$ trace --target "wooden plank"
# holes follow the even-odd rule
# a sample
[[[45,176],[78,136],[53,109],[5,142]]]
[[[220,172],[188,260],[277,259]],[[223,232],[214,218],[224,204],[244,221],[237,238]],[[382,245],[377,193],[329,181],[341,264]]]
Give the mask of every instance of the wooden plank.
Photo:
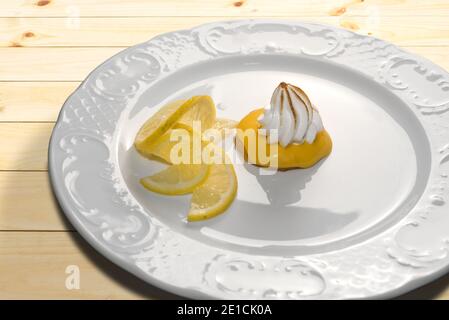
[[[92,249],[77,233],[57,232],[50,233],[44,232],[0,232],[0,275],[0,299],[131,299],[154,298],[171,299],[177,297],[147,284],[114,265]],[[424,299],[449,299],[449,291],[447,287],[449,283],[449,274],[437,281],[403,296],[403,298]],[[68,266],[75,266],[79,268],[80,280],[80,290],[68,290],[65,284],[68,275],[65,271]]]
[[[29,47],[44,46],[128,46],[143,42],[153,37],[166,32],[190,28],[205,23],[220,20],[216,17],[136,17],[132,18],[126,17],[119,18],[80,18],[75,25],[68,23],[67,18],[0,18],[0,47],[10,47],[25,46]],[[394,17],[377,16],[373,17],[326,17],[307,17],[300,20],[322,23],[345,28],[364,34],[369,34],[402,45],[414,46],[423,45],[449,45],[449,20],[448,16]],[[236,19],[231,17],[227,19]]]
[[[324,0],[320,1],[300,0],[285,0],[281,1],[263,0],[163,0],[133,0],[127,1],[125,6],[122,0],[77,0],[76,2],[68,0],[11,0],[0,3],[0,15],[4,17],[27,17],[31,16],[44,17],[110,16],[254,16],[285,16],[348,15],[375,15],[390,16],[447,15],[449,11],[449,3],[444,0],[404,0],[400,1],[382,0]]]
[[[111,48],[106,47],[100,48],[91,47],[93,48],[0,48],[0,71],[0,81],[78,81],[82,80],[98,65],[119,51],[124,49],[115,47]],[[447,47],[416,47],[405,47],[409,50],[421,54],[436,63],[449,70],[449,57]]]
[[[77,233],[69,232],[0,232],[0,299],[117,299],[137,299],[158,297],[159,298],[174,298],[174,296],[162,291],[147,284],[116,266],[94,251]],[[68,290],[65,285],[67,277],[66,270],[67,266],[78,266],[80,276],[80,290]]]
[[[54,123],[0,123],[0,137],[2,137],[0,160],[0,170],[47,170],[47,153],[49,140]]]
[[[73,230],[72,226],[65,220],[53,196],[47,172],[11,172],[5,171],[0,173],[0,230],[53,230]]]
[[[0,81],[79,81],[84,79],[90,71],[91,71],[101,63],[124,48],[108,48],[103,48],[0,48],[0,71]]]
[[[55,121],[64,102],[67,98],[78,86],[80,82],[0,82],[0,122],[5,121]]]
[[[403,47],[403,49],[407,51],[421,56],[431,61],[445,69],[447,71],[449,71],[449,47]]]

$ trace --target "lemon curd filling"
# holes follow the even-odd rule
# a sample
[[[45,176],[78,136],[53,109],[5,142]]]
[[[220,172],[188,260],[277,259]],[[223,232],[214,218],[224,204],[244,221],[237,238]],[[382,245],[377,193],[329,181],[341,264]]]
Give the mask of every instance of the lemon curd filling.
[[[330,136],[324,128],[318,110],[313,106],[305,93],[298,87],[282,82],[273,93],[269,109],[258,109],[251,112],[242,119],[237,126],[236,140],[243,148],[247,161],[258,166],[269,167],[275,167],[281,169],[306,168],[311,167],[323,158],[329,155],[332,149],[332,142]],[[267,157],[272,159],[269,162],[265,161]],[[253,135],[247,134],[253,130]],[[261,155],[261,147],[264,151]]]

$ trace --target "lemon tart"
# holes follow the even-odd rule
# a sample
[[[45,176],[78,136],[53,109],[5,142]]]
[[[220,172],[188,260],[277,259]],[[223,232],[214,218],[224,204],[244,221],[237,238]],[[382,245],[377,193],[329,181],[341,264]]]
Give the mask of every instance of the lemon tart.
[[[279,169],[308,168],[312,166],[332,152],[332,140],[323,126],[320,114],[303,90],[293,85],[282,82],[275,90],[272,96],[269,109],[258,109],[251,112],[242,119],[237,126],[237,132],[236,136],[237,142],[243,151],[248,162],[262,167],[275,167]],[[262,147],[265,152],[261,153]]]

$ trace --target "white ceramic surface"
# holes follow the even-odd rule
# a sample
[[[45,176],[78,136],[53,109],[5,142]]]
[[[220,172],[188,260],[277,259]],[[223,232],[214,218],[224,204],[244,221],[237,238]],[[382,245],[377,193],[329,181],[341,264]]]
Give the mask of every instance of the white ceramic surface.
[[[49,155],[50,174],[56,195],[68,218],[87,241],[112,261],[146,281],[174,293],[192,298],[299,299],[387,298],[403,293],[436,278],[448,269],[449,219],[447,192],[449,163],[449,75],[438,66],[383,41],[327,26],[290,21],[245,20],[207,24],[193,29],[165,34],[119,53],[94,70],[65,103],[52,136]],[[251,110],[268,104],[272,91],[281,80],[302,87],[317,107],[334,144],[332,154],[312,168],[271,174],[250,165],[235,164],[239,185],[237,198],[225,214],[202,223],[187,223],[185,219],[190,197],[165,197],[145,191],[138,183],[139,178],[161,168],[159,164],[143,159],[133,149],[133,140],[141,124],[167,101],[197,94],[210,94],[218,105],[218,116],[239,120]]]

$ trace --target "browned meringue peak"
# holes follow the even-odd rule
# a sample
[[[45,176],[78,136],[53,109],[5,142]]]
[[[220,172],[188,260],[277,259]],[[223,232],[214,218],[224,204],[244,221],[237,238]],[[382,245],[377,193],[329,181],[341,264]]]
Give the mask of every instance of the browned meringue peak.
[[[274,91],[271,100],[270,109],[265,110],[263,117],[259,121],[264,129],[266,129],[266,134],[270,143],[278,143],[282,146],[285,147],[292,143],[296,143],[300,144],[304,142],[312,143],[315,139],[317,133],[323,129],[321,118],[318,112],[313,106],[305,92],[298,87],[282,81]]]

